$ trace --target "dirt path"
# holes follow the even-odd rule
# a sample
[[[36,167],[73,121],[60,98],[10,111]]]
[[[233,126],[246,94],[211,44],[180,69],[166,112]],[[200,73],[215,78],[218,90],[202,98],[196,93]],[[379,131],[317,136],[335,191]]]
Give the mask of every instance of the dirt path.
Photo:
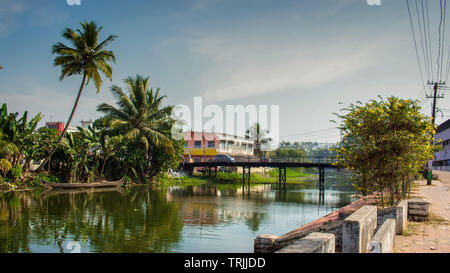
[[[431,204],[431,217],[430,221],[422,222],[408,222],[407,232],[403,235],[397,235],[395,238],[395,252],[400,253],[422,253],[429,252],[450,253],[450,172],[433,172],[438,174],[440,182],[433,180],[431,186],[427,186],[425,181],[417,181],[414,190],[411,194],[411,198],[416,197],[427,199]]]

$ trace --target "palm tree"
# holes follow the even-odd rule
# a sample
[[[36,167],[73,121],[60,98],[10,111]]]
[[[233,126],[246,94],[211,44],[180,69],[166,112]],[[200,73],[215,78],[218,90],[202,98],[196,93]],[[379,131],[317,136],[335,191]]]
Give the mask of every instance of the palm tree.
[[[261,156],[261,144],[265,144],[271,141],[271,138],[267,138],[266,136],[269,132],[266,128],[264,131],[259,123],[255,123],[251,128],[246,131],[246,138],[254,139],[254,146],[255,146],[254,150],[254,154],[257,156]]]
[[[56,43],[52,48],[52,53],[57,55],[54,60],[54,66],[61,66],[61,72],[60,80],[75,75],[83,75],[81,84],[71,113],[64,129],[60,136],[58,143],[62,140],[71,122],[79,102],[84,86],[89,84],[90,80],[93,80],[98,94],[102,84],[101,72],[112,81],[112,68],[110,64],[112,60],[115,64],[115,56],[113,52],[104,48],[118,36],[110,35],[103,41],[99,43],[99,34],[103,27],[98,27],[94,21],[88,22],[80,22],[81,29],[74,30],[70,28],[66,28],[63,33],[63,37],[69,41],[70,45],[68,46],[60,42]],[[41,165],[38,170],[43,167],[54,153],[56,149],[53,150]]]
[[[111,91],[117,102],[117,107],[104,103],[100,104],[96,109],[106,115],[100,119],[109,126],[111,135],[123,135],[125,139],[129,140],[139,145],[147,154],[147,159],[151,158],[151,147],[161,147],[173,155],[174,151],[171,139],[166,135],[175,121],[170,117],[173,107],[171,106],[161,107],[163,99],[167,96],[159,96],[159,89],[154,92],[149,86],[149,77],[145,78],[139,75],[135,77],[130,77],[124,80],[128,88],[128,95],[124,93],[121,87],[115,85],[111,87]]]

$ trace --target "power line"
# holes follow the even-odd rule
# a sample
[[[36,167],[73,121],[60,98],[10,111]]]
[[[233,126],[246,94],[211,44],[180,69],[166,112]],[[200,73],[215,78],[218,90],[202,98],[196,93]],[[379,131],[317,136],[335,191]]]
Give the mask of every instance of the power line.
[[[424,39],[426,44],[426,34],[425,37],[421,34],[424,33],[425,33],[425,24],[422,25],[424,25],[424,29],[422,33],[422,27],[422,26],[420,22],[419,7],[417,3],[417,0],[415,0],[416,11],[419,34],[421,45],[423,56],[424,64],[426,68],[427,77],[430,78],[430,72],[428,68],[430,63],[430,59],[429,61],[426,54],[425,55],[425,50]]]
[[[337,130],[337,128],[335,127],[331,127],[333,128],[330,128],[318,130],[305,132],[292,134],[291,135],[279,136],[282,137],[288,137],[292,136],[305,135],[317,133],[322,132],[333,130]]]
[[[417,46],[416,38],[413,24],[409,2],[408,0],[405,0],[406,2],[409,16],[411,29],[412,31],[412,35],[414,43],[414,46],[416,54],[419,67],[419,71],[421,79],[422,84],[425,90],[425,86],[424,81],[420,59]]]
[[[433,60],[432,59],[431,41],[430,30],[429,17],[428,0],[425,1],[427,23],[428,37],[425,37],[428,42],[428,49],[427,54],[429,54],[429,60]],[[432,62],[430,61],[430,65],[431,75],[433,75],[433,69]],[[433,80],[429,77],[428,79],[431,80]]]

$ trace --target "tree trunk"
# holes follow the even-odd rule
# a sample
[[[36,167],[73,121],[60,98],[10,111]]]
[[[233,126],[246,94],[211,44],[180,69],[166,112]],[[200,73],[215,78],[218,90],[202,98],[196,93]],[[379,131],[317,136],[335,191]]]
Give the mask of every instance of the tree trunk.
[[[58,145],[59,144],[65,135],[66,132],[71,122],[77,107],[83,90],[86,80],[86,70],[84,70],[84,72],[82,82],[77,95],[73,108],[66,125],[65,125],[64,129],[59,138],[57,143]],[[39,167],[36,171],[38,172],[42,171],[43,167],[49,161],[51,156],[53,155],[57,148],[56,144],[55,146],[47,157],[44,161]]]

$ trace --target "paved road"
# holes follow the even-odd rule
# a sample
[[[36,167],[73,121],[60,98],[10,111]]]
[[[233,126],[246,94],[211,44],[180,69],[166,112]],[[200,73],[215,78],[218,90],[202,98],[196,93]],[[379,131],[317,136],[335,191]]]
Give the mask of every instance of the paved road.
[[[432,186],[427,186],[425,181],[417,181],[417,186],[412,194],[412,197],[426,198],[431,204],[431,212],[432,216],[430,221],[422,222],[408,222],[408,231],[406,236],[396,236],[395,241],[395,252],[402,253],[424,253],[422,252],[450,253],[450,172],[439,172],[433,171],[439,175],[439,181],[432,181]]]

